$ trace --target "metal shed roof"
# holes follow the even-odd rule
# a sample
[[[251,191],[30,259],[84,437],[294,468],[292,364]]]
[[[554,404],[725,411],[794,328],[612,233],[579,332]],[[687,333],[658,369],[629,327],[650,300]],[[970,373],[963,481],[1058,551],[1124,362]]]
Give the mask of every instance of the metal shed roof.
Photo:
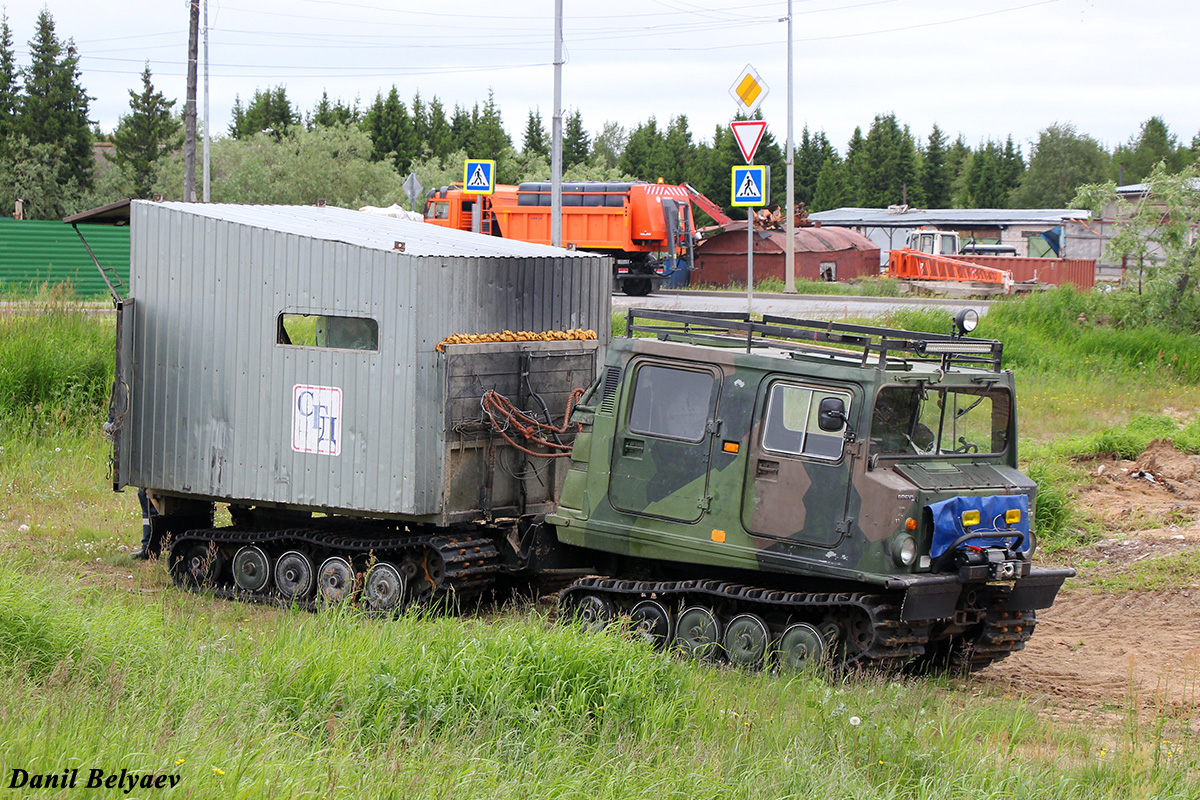
[[[809,218],[825,225],[847,225],[906,228],[928,225],[945,225],[950,226],[1036,224],[1059,225],[1066,219],[1088,219],[1091,215],[1088,210],[1065,209],[909,209],[905,211],[891,211],[887,209],[845,207],[837,209],[809,214]]]
[[[866,237],[846,227],[823,226],[795,227],[794,236],[794,251],[820,253],[851,250],[870,251],[878,250],[879,246]],[[699,248],[715,251],[732,247],[736,251],[745,252],[745,221],[734,221],[726,226],[723,232],[707,238],[700,244]],[[781,253],[786,245],[786,233],[782,231],[756,231],[759,241],[766,240]],[[755,248],[756,252],[764,247],[760,242]]]
[[[157,205],[186,213],[248,226],[384,251],[400,250],[411,256],[482,257],[594,257],[593,254],[450,229],[431,224],[379,216],[332,206],[253,205],[164,202]],[[150,201],[134,200],[134,204],[149,204]]]
[[[1125,197],[1131,197],[1142,196],[1148,193],[1150,185],[1149,183],[1137,183],[1116,187],[1116,194]],[[1200,178],[1193,178],[1190,182],[1192,191],[1200,191]]]

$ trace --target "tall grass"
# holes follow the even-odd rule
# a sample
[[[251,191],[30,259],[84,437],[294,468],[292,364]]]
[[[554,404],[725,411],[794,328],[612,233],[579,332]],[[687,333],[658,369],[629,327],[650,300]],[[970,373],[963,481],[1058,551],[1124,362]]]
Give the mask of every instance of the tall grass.
[[[58,571],[20,560],[0,566],[0,690],[4,695],[0,737],[7,745],[6,765],[47,773],[75,766],[178,773],[188,797],[295,797],[748,798],[1077,798],[1097,796],[1195,797],[1197,756],[1180,719],[1118,733],[1054,725],[1030,702],[981,690],[965,695],[946,682],[833,681],[815,673],[788,677],[723,670],[663,658],[619,634],[586,634],[528,611],[485,620],[412,616],[386,622],[344,614],[294,614],[171,592],[160,597],[88,586]]]
[[[0,418],[8,425],[58,427],[102,421],[113,377],[115,327],[112,317],[88,313],[70,294],[69,287],[34,301],[30,307],[0,316],[0,402]]]
[[[1171,328],[1141,319],[1136,313],[1136,295],[1129,291],[1080,293],[1068,285],[1048,291],[996,303],[982,320],[977,335],[1001,340],[1004,344],[1005,365],[1013,368],[1052,372],[1066,378],[1080,375],[1111,374],[1125,381],[1132,375],[1167,375],[1194,384],[1200,381],[1200,338],[1186,333],[1182,328]]]

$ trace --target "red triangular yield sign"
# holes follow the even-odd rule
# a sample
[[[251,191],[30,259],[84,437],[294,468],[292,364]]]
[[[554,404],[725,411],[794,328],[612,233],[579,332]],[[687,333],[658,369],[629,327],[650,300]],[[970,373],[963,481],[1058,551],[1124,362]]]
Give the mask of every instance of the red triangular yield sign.
[[[761,120],[731,121],[730,126],[745,161],[749,164],[752,160],[754,154],[764,135],[766,122]]]

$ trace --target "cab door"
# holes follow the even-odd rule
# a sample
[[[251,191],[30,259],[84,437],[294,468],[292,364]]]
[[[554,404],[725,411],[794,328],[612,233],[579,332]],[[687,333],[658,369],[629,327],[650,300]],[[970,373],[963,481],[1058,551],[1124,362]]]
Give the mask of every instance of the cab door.
[[[613,447],[609,492],[610,502],[618,511],[684,522],[697,522],[708,508],[708,475],[720,384],[719,372],[703,365],[683,366],[644,360],[636,364],[623,400]]]
[[[835,547],[848,528],[848,503],[850,488],[850,468],[845,453],[845,422],[835,430],[823,430],[819,423],[820,402],[828,397],[840,400],[846,416],[852,419],[860,398],[852,388],[780,378],[767,379],[756,403],[756,422],[751,439],[742,508],[743,526],[754,536],[767,539],[788,539],[823,547]]]

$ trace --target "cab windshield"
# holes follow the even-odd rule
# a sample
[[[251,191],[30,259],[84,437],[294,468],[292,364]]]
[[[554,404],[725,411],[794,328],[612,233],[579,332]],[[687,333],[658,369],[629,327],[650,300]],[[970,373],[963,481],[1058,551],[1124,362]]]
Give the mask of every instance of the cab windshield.
[[[923,382],[884,387],[877,396],[870,434],[872,453],[884,456],[923,456],[997,454],[1004,452],[1008,444],[1009,419],[1011,403],[1009,389],[992,385],[947,387],[929,385]]]

